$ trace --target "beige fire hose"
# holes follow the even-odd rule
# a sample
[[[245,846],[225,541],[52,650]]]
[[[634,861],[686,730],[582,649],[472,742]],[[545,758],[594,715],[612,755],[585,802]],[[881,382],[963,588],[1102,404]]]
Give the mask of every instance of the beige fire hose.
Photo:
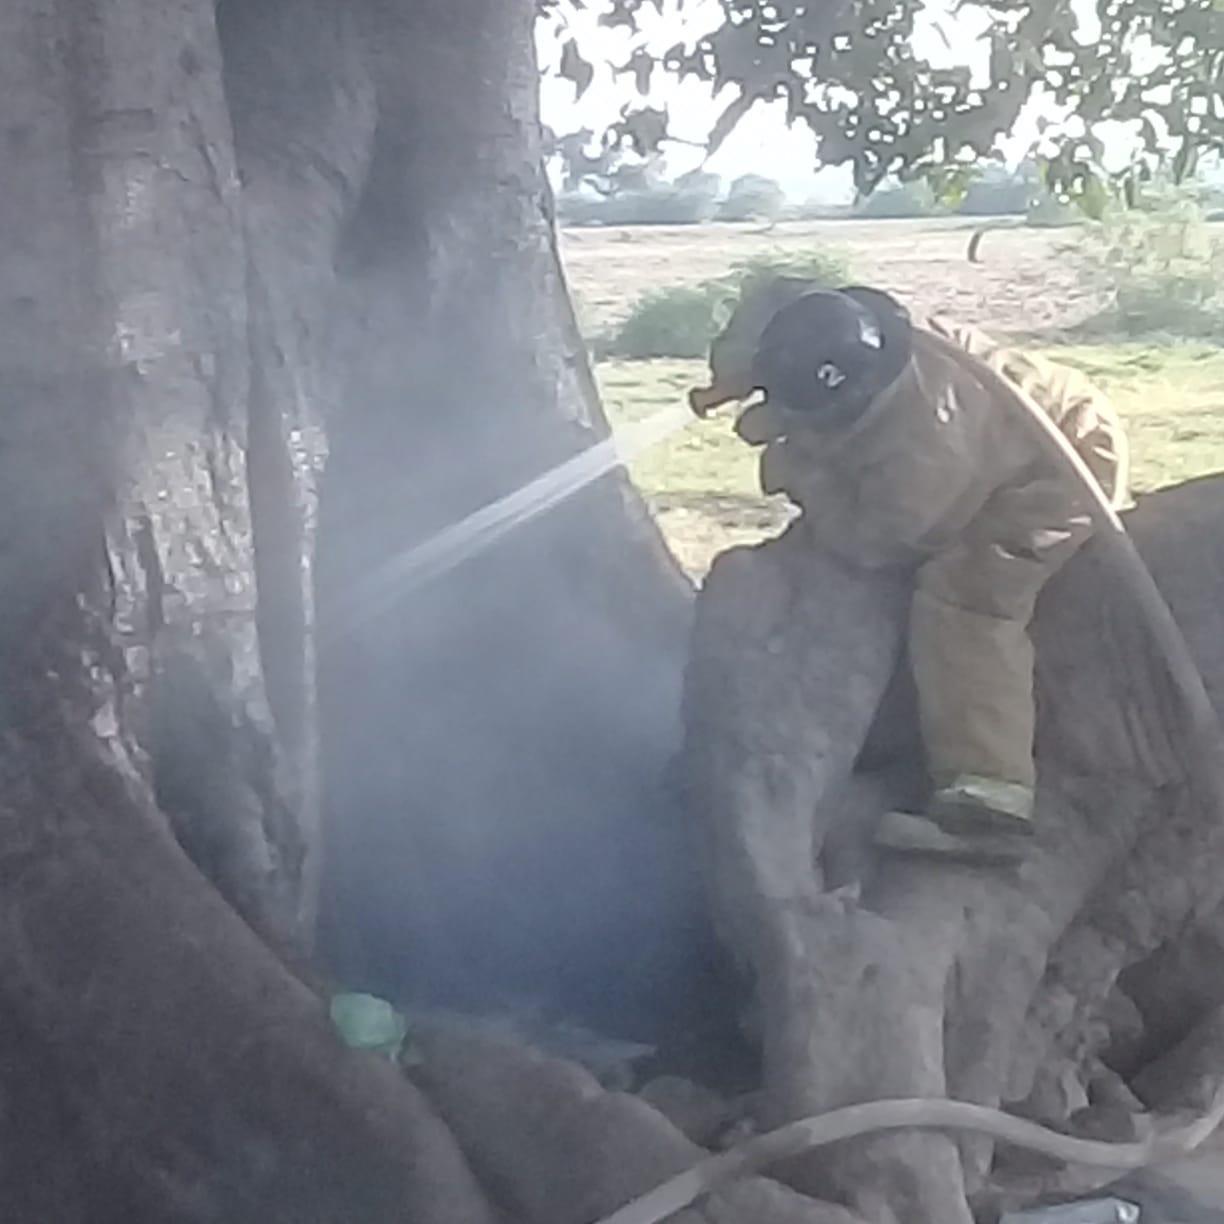
[[[1203,1143],[1224,1119],[1224,1089],[1220,1089],[1207,1113],[1186,1125],[1163,1132],[1141,1142],[1111,1142],[1074,1138],[993,1108],[962,1102],[929,1098],[879,1100],[854,1105],[790,1123],[706,1159],[600,1220],[597,1224],[656,1224],[726,1183],[823,1146],[869,1134],[901,1129],[936,1129],[974,1132],[1071,1163],[1121,1170],[1141,1168],[1187,1154]]]
[[[943,336],[927,334],[946,356],[970,371],[1017,419],[1022,419],[1051,461],[1080,487],[1099,534],[1139,606],[1184,709],[1193,749],[1192,759],[1197,767],[1197,782],[1206,792],[1203,796],[1224,820],[1224,730],[1184,637],[1168,605],[1123,524],[1087,465],[1047,414],[1027,394],[986,363]]]
[[[1206,1113],[1183,1126],[1158,1133],[1140,1142],[1108,1142],[1071,1137],[990,1107],[936,1098],[897,1099],[866,1102],[796,1121],[707,1158],[600,1220],[597,1224],[657,1224],[723,1184],[823,1146],[864,1135],[899,1129],[935,1129],[973,1132],[1071,1163],[1123,1170],[1144,1167],[1188,1154],[1200,1145],[1224,1122],[1224,1081]],[[1088,512],[1138,603],[1183,706],[1204,796],[1224,818],[1224,732],[1187,644],[1165,600],[1120,519],[1088,467],[1054,423],[1029,396],[986,363],[943,337],[933,334],[928,337],[951,359],[970,371],[1016,418],[1023,418],[1046,454],[1086,494]],[[726,397],[709,396],[693,407],[702,415]]]

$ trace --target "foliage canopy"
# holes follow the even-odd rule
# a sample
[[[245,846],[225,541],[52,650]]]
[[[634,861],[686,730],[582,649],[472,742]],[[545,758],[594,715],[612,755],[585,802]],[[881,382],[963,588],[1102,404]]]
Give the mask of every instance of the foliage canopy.
[[[983,24],[981,63],[974,67],[936,65],[916,53],[914,34],[925,0],[719,0],[723,22],[709,35],[655,55],[635,36],[628,59],[613,67],[631,80],[642,102],[624,106],[620,120],[604,137],[605,148],[648,153],[667,137],[668,115],[646,99],[656,71],[700,79],[731,97],[708,138],[713,151],[756,102],[783,99],[789,121],[807,123],[818,139],[817,159],[827,165],[851,163],[859,190],[868,191],[887,175],[924,175],[955,192],[968,164],[993,154],[999,137],[1011,131],[1027,102],[1038,96],[1077,121],[1045,130],[1040,151],[1049,183],[1094,212],[1100,206],[1102,146],[1093,129],[1104,120],[1125,123],[1140,147],[1127,174],[1128,191],[1167,158],[1179,177],[1192,170],[1200,153],[1224,149],[1224,0],[1090,0],[1073,8],[1070,0],[952,0],[950,22],[971,10]],[[598,9],[600,24],[637,35],[644,9],[664,10],[665,0],[542,0],[543,15],[562,44],[559,69],[581,95],[593,79],[592,58],[569,18],[574,9]],[[666,0],[683,11],[686,0]]]

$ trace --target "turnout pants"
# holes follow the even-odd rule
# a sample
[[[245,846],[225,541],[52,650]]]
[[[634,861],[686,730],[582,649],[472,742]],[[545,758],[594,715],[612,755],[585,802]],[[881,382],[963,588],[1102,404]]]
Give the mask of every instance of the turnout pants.
[[[910,618],[909,648],[929,769],[936,787],[948,786],[959,775],[972,774],[1032,787],[1034,783],[1034,650],[1028,631],[1040,590],[1090,536],[1093,525],[1063,481],[1051,477],[996,492],[958,541],[920,567]]]

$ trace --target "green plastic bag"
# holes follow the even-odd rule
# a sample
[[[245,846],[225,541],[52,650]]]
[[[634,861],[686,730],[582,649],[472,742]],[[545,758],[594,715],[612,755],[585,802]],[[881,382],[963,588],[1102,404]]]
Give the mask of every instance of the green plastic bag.
[[[394,1061],[400,1060],[408,1030],[406,1019],[385,1000],[363,993],[341,993],[332,997],[330,1005],[331,1019],[340,1037],[348,1047],[382,1053]]]

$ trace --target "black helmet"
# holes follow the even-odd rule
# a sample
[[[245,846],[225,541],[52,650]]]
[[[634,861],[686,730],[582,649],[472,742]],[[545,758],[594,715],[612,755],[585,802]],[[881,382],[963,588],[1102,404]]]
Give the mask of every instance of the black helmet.
[[[907,310],[886,293],[853,286],[841,291],[815,291],[780,309],[766,326],[756,351],[752,374],[754,386],[764,391],[770,402],[802,418],[804,426],[818,430],[834,430],[853,423],[867,408],[869,404],[901,374],[910,358],[912,330]]]

